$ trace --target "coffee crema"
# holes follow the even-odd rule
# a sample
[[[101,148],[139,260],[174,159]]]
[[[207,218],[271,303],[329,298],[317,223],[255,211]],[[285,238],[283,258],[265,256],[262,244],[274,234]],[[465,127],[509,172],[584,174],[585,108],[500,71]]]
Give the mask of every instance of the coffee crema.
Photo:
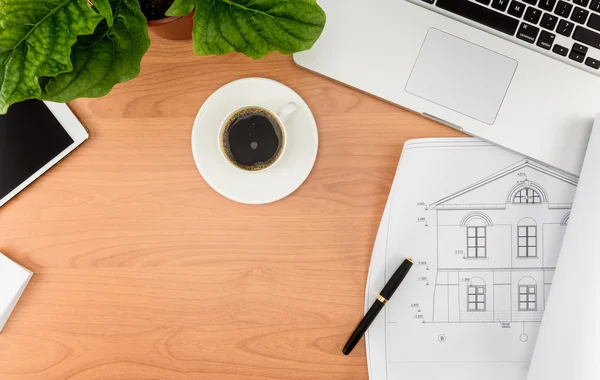
[[[223,151],[228,160],[235,166],[243,170],[252,171],[264,170],[274,164],[280,158],[285,142],[283,128],[273,114],[269,111],[260,107],[246,107],[232,114],[225,123],[221,135],[221,142]]]

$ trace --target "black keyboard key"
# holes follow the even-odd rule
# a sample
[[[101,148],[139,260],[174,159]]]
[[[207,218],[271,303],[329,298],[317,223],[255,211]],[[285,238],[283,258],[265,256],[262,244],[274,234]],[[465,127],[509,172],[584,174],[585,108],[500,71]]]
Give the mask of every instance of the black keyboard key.
[[[502,11],[502,12],[506,10],[508,6],[509,2],[509,0],[493,0],[491,6],[492,4],[492,8]]]
[[[600,31],[600,15],[593,13],[592,13],[588,21],[587,26],[588,26],[593,29],[598,30]]]
[[[549,51],[554,43],[555,38],[555,34],[553,34],[549,32],[543,30],[540,35],[537,42],[537,46],[541,47]]]
[[[545,12],[541,20],[540,25],[542,27],[549,30],[554,30],[558,21],[558,17],[554,15]]]
[[[576,55],[577,55],[578,59],[572,58],[570,59],[578,60],[579,56],[584,57],[585,57],[588,51],[588,47],[585,46],[577,43],[574,43],[574,44],[571,50],[571,55],[575,56]],[[583,58],[582,61],[578,61],[580,62],[584,61],[583,60]]]
[[[520,18],[523,16],[526,6],[526,5],[518,1],[514,0],[510,3],[508,10],[509,14],[518,18]]]
[[[587,7],[589,3],[589,0],[573,0],[574,3],[583,7]]]
[[[491,1],[492,0],[476,0],[476,1],[485,5],[490,5]]]
[[[585,62],[586,65],[595,69],[599,69],[600,67],[600,61],[597,60],[591,57],[588,57]]]
[[[586,55],[588,51],[588,47],[585,46],[577,43],[574,43],[573,48],[572,46],[572,51],[575,51],[583,55]]]
[[[437,0],[436,6],[453,13],[484,25],[499,31],[510,35],[514,35],[518,27],[519,23],[517,19],[469,1],[465,0]]]
[[[525,2],[531,5],[536,5],[537,1],[538,0],[522,0]],[[597,0],[599,1],[600,1],[600,0]]]
[[[575,8],[570,19],[578,23],[583,24],[585,23],[590,12],[582,8],[576,7]]]
[[[592,0],[590,7],[590,9],[596,12],[600,12],[600,0]]]
[[[591,30],[584,28],[580,26],[577,26],[574,33],[572,37],[575,40],[598,49],[600,49],[600,34]]]
[[[560,34],[569,37],[571,34],[574,28],[574,24],[575,23],[564,20],[561,19],[559,23],[558,27],[556,31]]]
[[[583,55],[575,51],[571,51],[570,55],[569,53],[569,58],[580,63],[584,61],[585,55]]]
[[[525,13],[524,20],[529,22],[533,24],[537,24],[540,19],[542,12],[541,10],[532,7],[528,7]]]
[[[533,26],[526,23],[521,23],[521,25],[517,33],[516,37],[520,39],[530,43],[534,43],[536,40],[537,36],[539,32],[539,28]]]
[[[553,50],[553,52],[558,54],[562,56],[567,56],[568,52],[568,48],[564,47],[560,45],[556,44],[552,50]]]
[[[573,7],[573,5],[571,4],[561,0],[562,1],[559,1],[554,13],[558,15],[563,17],[568,18],[570,14]]]
[[[556,0],[540,0],[538,7],[551,12],[553,10],[556,3]]]

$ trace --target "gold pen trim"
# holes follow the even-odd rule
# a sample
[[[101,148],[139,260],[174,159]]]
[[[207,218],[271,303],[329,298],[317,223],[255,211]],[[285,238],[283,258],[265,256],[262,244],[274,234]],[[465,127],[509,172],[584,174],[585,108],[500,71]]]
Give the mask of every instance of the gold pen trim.
[[[377,300],[384,304],[385,304],[389,301],[388,300],[379,294],[377,297]]]
[[[407,260],[414,264],[414,262],[412,258],[408,257]]]

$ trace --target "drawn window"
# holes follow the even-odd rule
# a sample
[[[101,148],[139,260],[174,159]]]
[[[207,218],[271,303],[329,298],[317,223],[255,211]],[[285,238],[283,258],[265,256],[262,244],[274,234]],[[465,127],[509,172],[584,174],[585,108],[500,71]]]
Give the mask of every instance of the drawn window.
[[[475,312],[480,312],[486,310],[486,289],[485,285],[468,285],[468,311]]]
[[[467,226],[467,258],[487,258],[486,249],[486,226]]]
[[[537,311],[537,285],[519,285],[519,311]]]
[[[513,199],[513,203],[522,204],[537,204],[541,203],[541,198],[538,192],[530,188],[524,188],[517,192]]]
[[[570,216],[570,212],[566,214],[561,221],[561,226],[565,226],[569,224],[568,223]]]
[[[531,257],[537,257],[537,228],[536,224],[534,220],[530,218],[525,218],[519,222],[518,229],[518,257],[524,258]]]

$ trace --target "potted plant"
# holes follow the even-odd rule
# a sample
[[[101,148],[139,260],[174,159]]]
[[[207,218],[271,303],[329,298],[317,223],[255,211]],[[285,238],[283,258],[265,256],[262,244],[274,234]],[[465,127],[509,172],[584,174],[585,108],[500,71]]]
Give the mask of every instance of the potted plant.
[[[0,0],[0,114],[5,114],[11,104],[31,98],[60,102],[67,102],[80,97],[100,97],[108,94],[115,84],[133,79],[139,74],[141,59],[150,46],[147,21],[137,0],[48,0],[36,2],[29,0]],[[327,18],[315,0],[175,0],[166,12],[166,16],[183,17],[193,14],[193,30],[192,35],[195,55],[221,55],[236,51],[258,60],[273,51],[289,54],[310,48],[321,34]],[[138,0],[143,3],[157,0]]]
[[[186,16],[167,16],[167,12],[175,0],[143,0],[139,2],[142,12],[146,17],[148,21],[148,25],[153,33],[167,39],[178,40],[191,39],[194,23],[193,12]]]

